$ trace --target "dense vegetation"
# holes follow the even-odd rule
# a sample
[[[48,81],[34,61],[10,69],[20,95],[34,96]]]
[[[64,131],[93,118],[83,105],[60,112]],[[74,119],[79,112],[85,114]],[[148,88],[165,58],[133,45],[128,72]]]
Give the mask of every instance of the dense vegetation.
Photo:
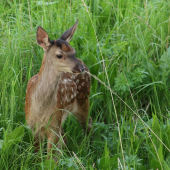
[[[0,122],[0,168],[5,169],[77,169],[130,169],[143,170],[154,169],[170,169],[170,94],[169,90],[170,86],[170,49],[169,45],[170,13],[170,2],[159,0],[67,0],[48,1],[42,0],[38,1],[32,0],[8,0],[0,2],[0,71]],[[24,109],[26,86],[29,79],[39,71],[43,55],[43,50],[36,44],[36,29],[39,24],[48,32],[51,39],[56,39],[67,29],[74,24],[77,18],[79,19],[78,29],[70,43],[77,51],[76,56],[84,61],[89,68],[91,73],[97,77],[92,77],[90,101],[90,114],[93,119],[93,130],[91,134],[94,139],[90,142],[89,137],[84,137],[79,124],[71,115],[63,125],[68,139],[67,148],[62,150],[62,155],[57,165],[51,159],[47,161],[45,149],[37,155],[34,154],[33,137],[30,130],[27,126],[25,120]]]

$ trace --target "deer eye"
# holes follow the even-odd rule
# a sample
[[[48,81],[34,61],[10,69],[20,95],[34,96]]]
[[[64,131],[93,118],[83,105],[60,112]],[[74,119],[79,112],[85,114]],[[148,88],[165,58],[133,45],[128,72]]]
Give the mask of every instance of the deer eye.
[[[62,55],[57,55],[57,58],[61,59],[62,57]]]

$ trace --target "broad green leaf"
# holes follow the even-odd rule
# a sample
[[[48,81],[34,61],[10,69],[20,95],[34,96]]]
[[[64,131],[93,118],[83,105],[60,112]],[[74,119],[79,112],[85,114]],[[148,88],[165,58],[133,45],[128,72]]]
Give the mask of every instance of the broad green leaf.
[[[104,151],[102,156],[100,162],[99,168],[101,169],[105,169],[109,168],[109,164],[110,166],[109,162],[110,158],[109,153],[109,151],[107,147],[107,142],[106,140]]]
[[[168,123],[165,129],[164,136],[164,142],[167,147],[170,148],[170,126]],[[169,153],[169,152],[166,148],[165,150],[165,155],[168,155]]]
[[[157,116],[153,114],[153,118],[152,129],[155,134],[159,137],[159,139],[153,134],[152,133],[153,138],[152,136],[153,142],[155,144],[157,151],[161,146],[162,145],[159,140],[160,139],[162,139],[161,134],[161,130],[160,125],[158,121]]]
[[[143,165],[139,165],[138,167],[137,165],[137,170],[146,170],[146,169]]]
[[[170,168],[166,162],[164,160],[163,163],[163,169],[168,170],[170,170]]]
[[[21,141],[22,136],[23,138],[24,132],[24,127],[22,126],[20,126],[16,128],[9,134],[8,134],[5,140],[6,143],[7,141],[7,143],[12,141],[15,140],[17,142]]]
[[[151,160],[150,167],[151,168],[155,170],[157,169],[160,170],[162,169],[160,164],[158,160],[154,158]]]
[[[168,166],[169,168],[170,166],[170,154],[169,154],[166,159],[166,163]]]
[[[111,168],[114,169],[112,168],[117,168],[118,166],[118,159],[119,155],[115,155],[114,157],[110,158],[109,163]]]
[[[2,149],[3,144],[3,140],[0,140],[0,149]]]
[[[152,129],[155,134],[160,138],[158,139],[153,133],[152,135],[153,145],[154,143],[155,147],[154,146],[150,147],[152,148],[152,152],[154,153],[155,157],[157,157],[158,154],[159,158],[159,159],[157,158],[158,159],[153,158],[155,159],[152,159],[151,164],[150,164],[152,168],[159,165],[160,168],[161,166],[159,160],[160,160],[162,164],[164,158],[163,157],[163,147],[160,141],[159,140],[159,139],[162,140],[161,128],[159,123],[158,120],[157,116],[153,114],[153,118]],[[156,151],[155,149],[156,146]],[[157,168],[159,169],[158,166]]]
[[[21,141],[24,134],[24,127],[22,126],[18,126],[20,127],[15,128],[11,133],[7,135],[5,139],[4,138],[5,144],[4,145],[5,149],[9,149],[12,144],[15,144],[20,142]]]

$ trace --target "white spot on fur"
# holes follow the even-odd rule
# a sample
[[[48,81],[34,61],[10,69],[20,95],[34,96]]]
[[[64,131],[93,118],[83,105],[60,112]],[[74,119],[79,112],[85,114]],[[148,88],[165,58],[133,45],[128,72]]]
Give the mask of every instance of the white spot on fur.
[[[82,85],[83,87],[85,83],[83,81]]]
[[[78,89],[81,89],[81,86],[79,86]]]
[[[82,79],[85,79],[84,75],[83,74]]]
[[[76,82],[77,85],[79,83],[79,79],[77,79]]]
[[[61,89],[62,94],[64,90],[65,89]]]
[[[69,80],[65,79],[63,80],[63,84],[67,84],[69,82],[67,81]]]
[[[73,97],[75,96],[71,95],[71,99],[73,99]]]
[[[69,79],[67,80],[70,82],[73,80]]]
[[[71,79],[75,79],[75,76],[73,75],[70,76]]]

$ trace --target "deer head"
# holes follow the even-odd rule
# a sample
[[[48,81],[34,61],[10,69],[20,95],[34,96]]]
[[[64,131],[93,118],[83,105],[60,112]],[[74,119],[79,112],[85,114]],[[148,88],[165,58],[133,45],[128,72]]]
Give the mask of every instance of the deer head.
[[[79,73],[84,72],[84,67],[75,56],[76,51],[70,46],[69,42],[71,39],[76,29],[78,24],[78,19],[75,24],[65,32],[63,34],[59,39],[51,41],[47,33],[42,27],[38,26],[36,40],[37,38],[37,42],[44,50],[44,56],[43,61],[48,69],[53,69],[53,72],[55,72],[59,73],[64,72]]]

